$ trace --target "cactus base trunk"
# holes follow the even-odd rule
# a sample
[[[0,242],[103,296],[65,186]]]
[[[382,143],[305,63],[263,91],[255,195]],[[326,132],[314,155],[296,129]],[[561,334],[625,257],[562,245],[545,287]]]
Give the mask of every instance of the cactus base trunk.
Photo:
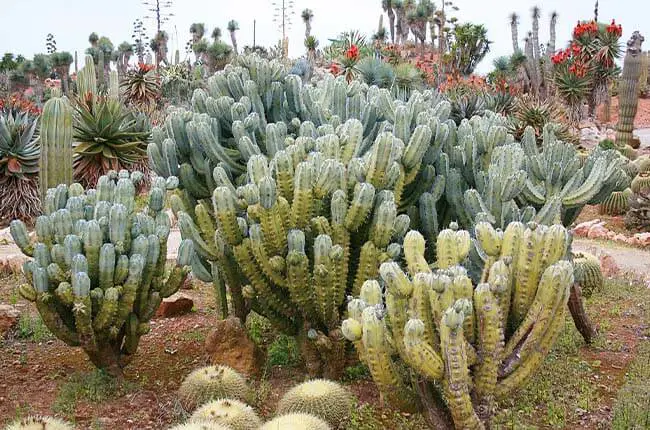
[[[568,304],[569,309],[576,328],[582,336],[584,340],[587,344],[591,344],[594,338],[598,334],[595,326],[591,321],[585,310],[580,286],[576,283],[574,283],[571,288]]]
[[[102,344],[92,351],[86,351],[90,361],[99,369],[101,369],[109,375],[118,379],[123,379],[124,375],[123,370],[128,365],[132,358],[132,356],[123,354],[120,347],[113,344]]]

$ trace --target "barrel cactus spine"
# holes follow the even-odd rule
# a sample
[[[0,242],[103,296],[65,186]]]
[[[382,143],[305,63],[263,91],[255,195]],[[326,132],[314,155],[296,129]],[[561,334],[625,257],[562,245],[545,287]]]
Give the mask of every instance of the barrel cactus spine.
[[[239,400],[229,399],[218,399],[205,404],[198,408],[192,415],[190,421],[201,421],[205,420],[226,426],[230,429],[235,430],[258,430],[262,424],[261,420],[252,408]]]
[[[294,387],[285,394],[281,399],[276,410],[279,414],[296,413],[307,413],[320,418],[327,422],[334,428],[338,428],[344,424],[349,419],[353,398],[350,392],[345,388],[335,382],[327,380],[312,380],[300,384]]]
[[[632,191],[629,187],[627,190],[614,192],[606,199],[599,205],[599,213],[612,216],[622,215],[626,213],[629,207],[628,201],[632,194]]]
[[[209,366],[197,369],[190,373],[182,382],[178,392],[179,399],[184,409],[188,411],[193,411],[198,407],[212,400],[225,399],[229,399],[243,401],[249,396],[249,390],[246,381],[242,376],[230,367],[218,365],[220,366]]]

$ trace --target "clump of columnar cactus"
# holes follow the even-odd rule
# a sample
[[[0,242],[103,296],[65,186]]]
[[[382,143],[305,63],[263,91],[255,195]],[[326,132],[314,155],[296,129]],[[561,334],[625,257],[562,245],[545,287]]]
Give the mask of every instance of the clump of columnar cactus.
[[[141,212],[135,213],[135,182],[142,178],[140,173],[130,177],[127,171],[101,177],[97,189],[84,190],[79,184],[64,185],[48,190],[44,204],[44,214],[36,219],[36,241],[29,240],[25,225],[19,221],[13,221],[10,227],[13,238],[24,254],[34,258],[24,264],[23,269],[28,282],[19,289],[26,299],[34,302],[43,320],[51,332],[69,345],[82,347],[93,363],[111,373],[119,374],[135,353],[141,337],[149,331],[149,322],[163,299],[176,292],[189,272],[193,247],[191,240],[181,243],[176,264],[166,269],[167,241],[170,231],[170,218],[163,212],[166,188],[176,186],[174,178],[157,180],[152,186],[147,207]]]
[[[197,409],[191,416],[191,421],[208,421],[217,423],[228,427],[234,430],[257,430],[262,424],[262,422],[254,410],[249,406],[238,400],[230,399],[219,399],[207,403]]]
[[[74,426],[73,425],[58,419],[50,417],[41,417],[29,416],[29,417],[17,420],[7,426],[4,430],[73,430]]]
[[[231,368],[226,366],[209,366],[198,369],[190,373],[184,380],[179,388],[178,395],[182,406],[188,411],[193,411],[199,406],[209,401],[217,399],[226,399],[245,400],[248,394],[248,387],[244,377]]]
[[[337,428],[349,419],[353,399],[351,394],[346,388],[335,382],[327,380],[318,379],[302,383],[294,387],[283,396],[278,405],[277,412],[281,414],[293,413],[298,412],[311,414],[320,418],[329,423],[332,427]]]
[[[626,213],[629,207],[628,200],[633,194],[630,188],[623,191],[618,191],[614,192],[602,202],[599,206],[599,213],[608,215],[612,216],[621,215]]]
[[[218,423],[205,420],[201,421],[193,421],[188,423],[176,425],[168,430],[233,430],[233,428],[222,425]]]
[[[590,297],[594,292],[598,292],[602,290],[604,285],[604,280],[600,265],[599,259],[591,254],[582,252],[573,254],[573,261],[575,281],[580,286],[584,297]]]
[[[508,397],[538,368],[562,329],[573,278],[573,269],[570,262],[562,260],[567,252],[569,237],[565,228],[558,224],[550,227],[534,224],[510,223],[504,231],[495,230],[489,223],[479,222],[475,229],[476,242],[487,261],[478,285],[474,285],[461,265],[467,258],[472,243],[468,231],[444,229],[437,238],[437,261],[433,270],[424,256],[425,240],[420,233],[411,230],[404,240],[404,269],[395,261],[384,262],[380,269],[380,276],[387,286],[384,294],[377,279],[370,279],[364,283],[359,298],[351,300],[348,305],[349,318],[342,325],[343,334],[355,344],[361,358],[368,366],[375,382],[385,398],[403,407],[410,407],[419,400],[428,410],[441,412],[438,405],[446,405],[457,429],[483,429],[499,401]],[[445,398],[430,401],[440,394]],[[411,372],[401,372],[405,365]]]
[[[323,420],[315,416],[304,413],[294,413],[290,414],[279,416],[261,426],[259,430],[276,430],[280,429],[285,430],[332,430],[332,428]]]
[[[619,147],[623,147],[626,145],[633,145],[633,138],[634,120],[638,107],[639,85],[639,76],[641,75],[642,57],[643,52],[641,46],[645,38],[636,30],[627,43],[627,49],[624,61],[623,69],[619,85],[619,121],[617,127],[616,142]]]

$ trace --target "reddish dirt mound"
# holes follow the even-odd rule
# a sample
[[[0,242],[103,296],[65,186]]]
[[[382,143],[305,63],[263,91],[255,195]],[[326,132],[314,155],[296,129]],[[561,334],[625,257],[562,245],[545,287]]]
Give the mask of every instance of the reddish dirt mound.
[[[639,104],[634,124],[636,128],[643,128],[650,127],[650,97],[645,99],[639,99]],[[610,120],[607,124],[614,125],[618,122],[619,106],[618,97],[613,97],[610,113]],[[604,106],[599,106],[598,117],[602,122],[604,119]]]

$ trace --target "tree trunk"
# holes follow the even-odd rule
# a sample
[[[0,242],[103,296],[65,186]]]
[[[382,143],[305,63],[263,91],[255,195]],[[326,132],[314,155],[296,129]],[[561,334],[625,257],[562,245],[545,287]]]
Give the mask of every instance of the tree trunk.
[[[435,395],[431,386],[426,380],[420,380],[415,384],[420,402],[422,407],[422,412],[426,420],[431,426],[431,428],[439,430],[453,430],[452,420],[442,400]]]
[[[590,344],[597,333],[597,330],[589,318],[584,307],[580,286],[576,283],[574,283],[571,288],[569,301],[567,303],[575,325],[577,329],[583,337],[586,343]]]

